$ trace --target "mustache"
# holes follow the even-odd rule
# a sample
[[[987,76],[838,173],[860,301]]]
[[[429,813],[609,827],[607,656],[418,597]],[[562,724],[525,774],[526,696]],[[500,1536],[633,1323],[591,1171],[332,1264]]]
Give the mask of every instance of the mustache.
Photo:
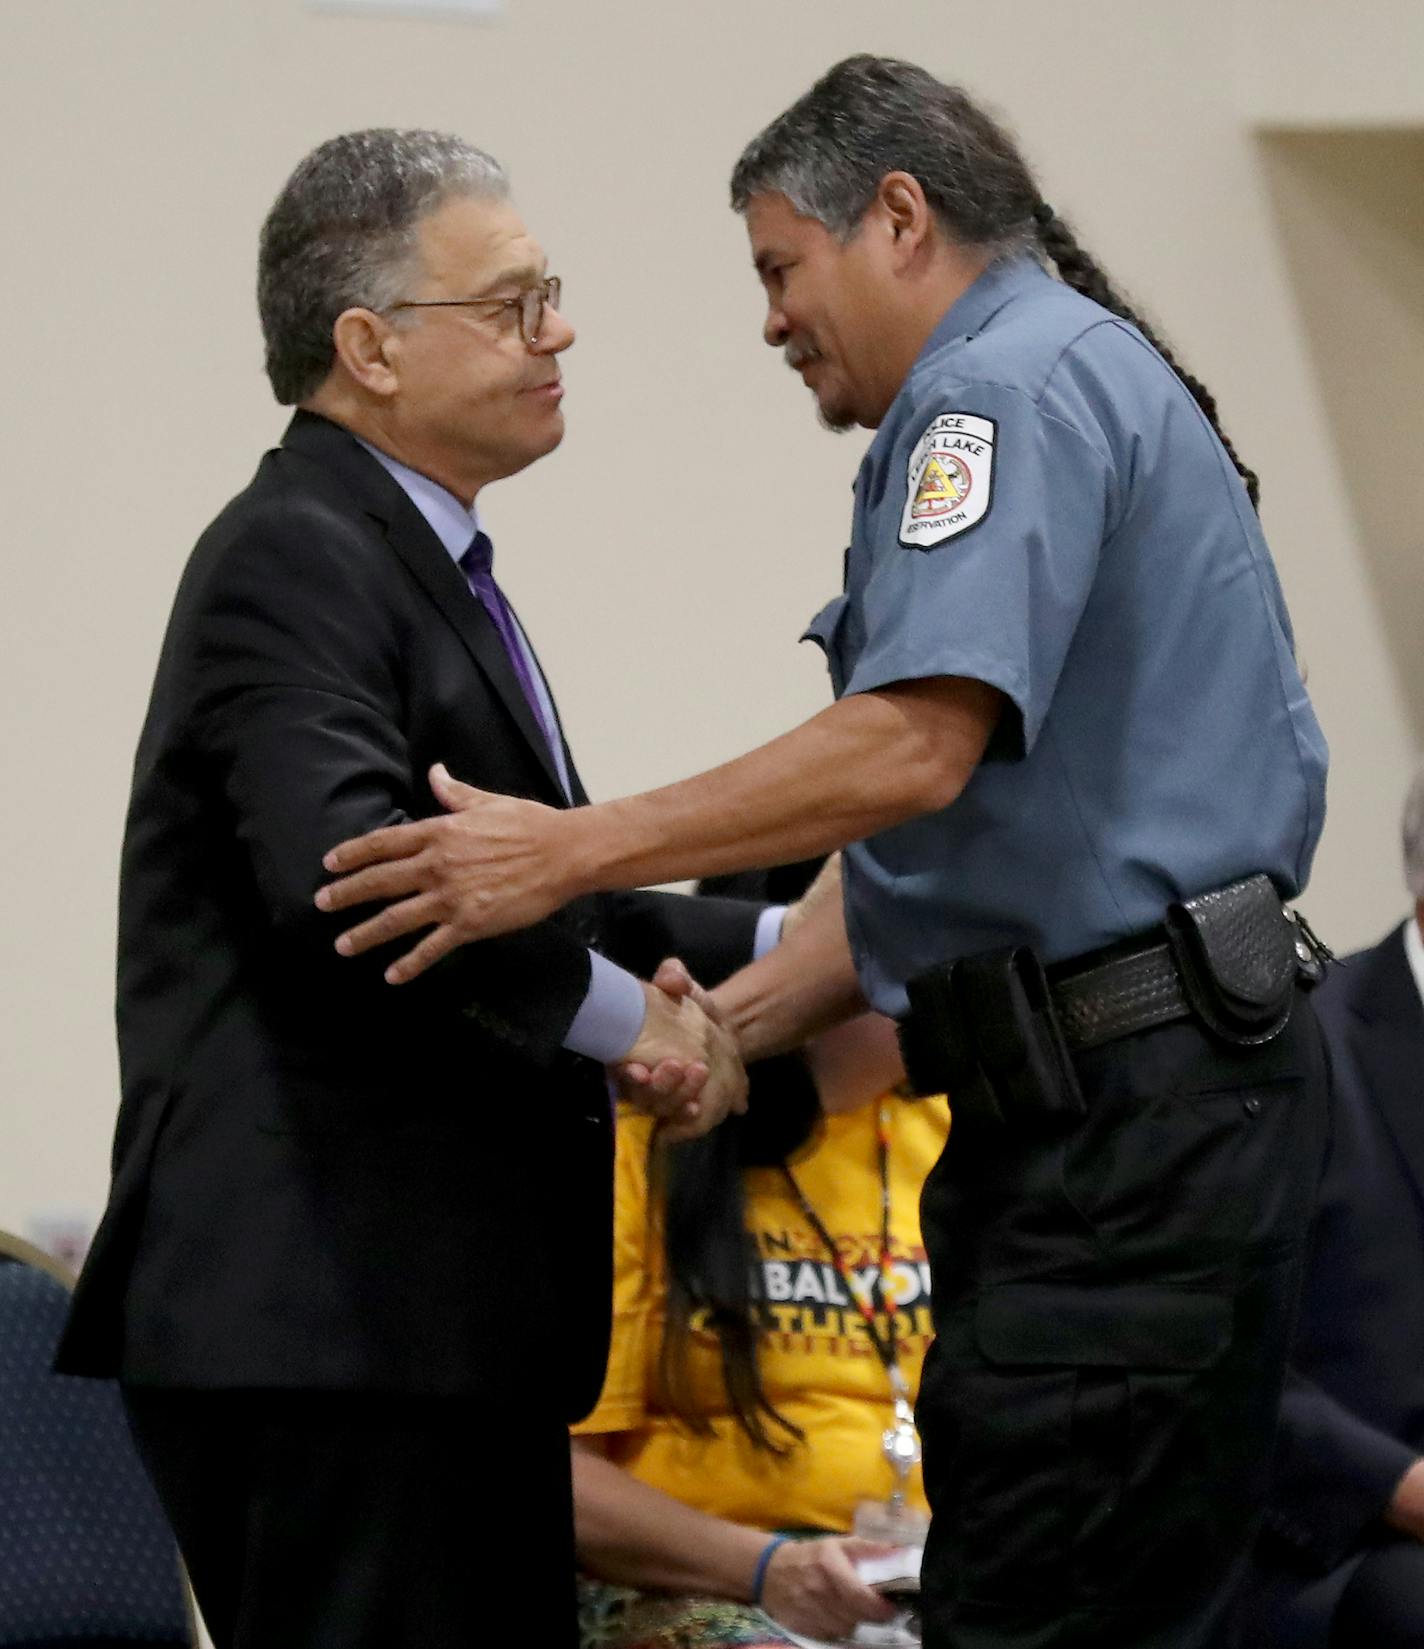
[[[792,341],[787,344],[784,351],[786,364],[792,370],[799,370],[810,361],[818,357],[820,351],[809,342],[800,342]]]

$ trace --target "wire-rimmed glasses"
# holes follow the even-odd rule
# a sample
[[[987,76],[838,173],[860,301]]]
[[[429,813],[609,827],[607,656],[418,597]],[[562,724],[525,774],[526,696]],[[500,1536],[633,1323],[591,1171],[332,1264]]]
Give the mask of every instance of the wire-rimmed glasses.
[[[559,309],[563,284],[558,276],[551,276],[513,296],[442,300],[422,300],[402,301],[388,306],[388,311],[428,308],[485,307],[500,309],[519,309],[522,338],[530,348],[536,345],[543,327],[546,308]]]

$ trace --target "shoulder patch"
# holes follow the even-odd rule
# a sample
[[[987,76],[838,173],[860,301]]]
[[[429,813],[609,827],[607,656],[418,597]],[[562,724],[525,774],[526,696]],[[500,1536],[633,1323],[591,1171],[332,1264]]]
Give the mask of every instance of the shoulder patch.
[[[936,417],[911,452],[907,477],[907,491],[900,527],[900,541],[911,548],[928,549],[962,533],[985,519],[992,501],[996,420],[972,414],[950,413]]]

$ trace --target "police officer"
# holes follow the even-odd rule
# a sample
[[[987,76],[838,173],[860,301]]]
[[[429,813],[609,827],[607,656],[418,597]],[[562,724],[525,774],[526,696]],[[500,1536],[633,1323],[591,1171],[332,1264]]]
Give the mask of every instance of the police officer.
[[[336,851],[328,905],[396,900],[352,932],[352,949],[426,930],[387,976],[399,983],[460,942],[531,920],[576,893],[772,862],[843,845],[844,900],[828,880],[797,911],[783,944],[718,994],[750,1057],[780,1048],[866,1003],[904,1020],[912,1076],[951,1084],[956,1130],[923,1201],[939,1333],[919,1407],[934,1520],[925,1566],[925,1641],[939,1649],[1076,1645],[1162,1649],[1231,1642],[1231,1601],[1261,1503],[1308,1212],[1322,1147],[1325,1079],[1302,976],[1319,973],[1315,943],[1281,909],[1304,886],[1322,821],[1326,750],[1294,661],[1289,622],[1255,512],[1256,484],[1220,431],[1211,398],[1121,300],[1049,206],[1009,137],[962,93],[906,63],[857,56],[837,66],[745,150],[732,181],[769,303],[765,337],[805,379],[827,424],[876,429],[858,476],[844,591],[811,626],[829,661],[837,703],[798,729],[710,774],[640,797],[562,815],[436,778],[450,817],[373,835]]]

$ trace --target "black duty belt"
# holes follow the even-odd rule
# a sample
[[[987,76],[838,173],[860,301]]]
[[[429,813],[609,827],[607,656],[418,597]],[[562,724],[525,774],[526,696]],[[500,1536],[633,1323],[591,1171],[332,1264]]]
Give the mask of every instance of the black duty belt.
[[[1246,1044],[1268,1040],[1298,975],[1316,981],[1328,954],[1302,919],[1285,910],[1268,877],[1256,876],[1171,907],[1162,927],[1133,941],[1051,966],[1044,971],[1064,1039],[1074,1052],[1180,1019],[1197,1017],[1228,1040]]]
[[[1289,1019],[1297,981],[1316,982],[1331,955],[1300,916],[1287,912],[1268,877],[1257,875],[1169,907],[1161,926],[1133,939],[1044,968],[1030,947],[1006,947],[929,970],[908,983],[910,1013],[901,1026],[901,1043],[911,1084],[920,1093],[947,1091],[975,1110],[1007,1120],[1012,1113],[1078,1113],[1082,1105],[1070,1056],[1177,1020],[1194,1019],[1223,1041],[1242,1048],[1262,1044],[1280,1034]]]
[[[1078,970],[1078,963],[1062,964],[1046,970],[1051,997],[1066,1044],[1075,1052],[1099,1046],[1127,1035],[1190,1017],[1193,1012],[1166,938]]]

